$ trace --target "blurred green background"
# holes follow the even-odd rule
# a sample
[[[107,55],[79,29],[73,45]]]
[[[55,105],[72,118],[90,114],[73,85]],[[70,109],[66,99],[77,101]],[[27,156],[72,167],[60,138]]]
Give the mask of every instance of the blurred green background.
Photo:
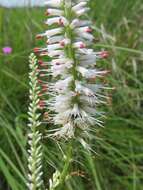
[[[115,91],[111,92],[112,100],[109,100],[109,105],[107,108],[107,119],[105,123],[105,129],[97,129],[97,136],[93,142],[93,147],[97,154],[89,154],[80,147],[76,146],[77,150],[75,154],[74,172],[73,178],[68,181],[64,190],[143,190],[143,50],[143,0],[91,0],[90,4],[91,10],[88,16],[93,22],[94,34],[97,41],[93,45],[94,49],[101,49],[110,51],[110,58],[102,63],[101,67],[110,69],[112,71],[107,80],[111,86],[115,87]],[[35,35],[41,32],[45,29],[43,22],[46,19],[44,15],[45,8],[20,8],[8,9],[0,7],[0,12],[0,190],[23,190],[27,189],[25,179],[27,171],[27,156],[26,149],[27,133],[28,129],[27,124],[28,88],[28,57],[33,48],[36,46]],[[51,175],[53,171],[53,166],[58,167],[62,167],[62,156],[58,147],[52,142],[45,140],[44,157],[45,183],[48,183],[48,179]],[[7,56],[3,55],[2,48],[5,46],[11,46],[13,50],[12,54]]]

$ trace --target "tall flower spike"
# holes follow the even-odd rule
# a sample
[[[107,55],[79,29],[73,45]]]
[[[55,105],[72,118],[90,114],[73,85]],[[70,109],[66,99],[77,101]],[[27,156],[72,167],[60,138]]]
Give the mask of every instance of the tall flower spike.
[[[37,127],[41,124],[39,121],[40,114],[38,113],[37,112],[39,108],[39,100],[38,96],[39,92],[38,82],[37,78],[38,74],[37,68],[38,68],[37,64],[37,60],[34,54],[31,54],[29,58],[30,64],[30,68],[31,70],[29,74],[30,84],[30,101],[28,115],[29,113],[29,122],[30,132],[28,136],[29,140],[28,141],[29,147],[30,147],[28,151],[29,155],[28,162],[29,173],[28,178],[29,178],[28,185],[28,189],[31,190],[39,190],[42,184],[43,183],[41,178],[42,176],[42,169],[41,171],[42,166],[41,162],[42,158],[42,147],[40,142],[41,140],[41,134],[38,130]]]
[[[41,101],[41,107],[46,110],[46,114],[50,122],[52,121],[56,126],[62,126],[57,128],[52,136],[59,138],[73,138],[79,129],[86,132],[91,126],[97,125],[102,126],[102,122],[100,120],[102,113],[98,111],[97,106],[105,102],[105,96],[101,94],[103,90],[107,88],[98,82],[101,79],[109,72],[101,70],[96,67],[96,62],[100,59],[108,58],[108,51],[95,52],[89,47],[94,39],[90,25],[91,23],[87,20],[82,19],[89,9],[87,6],[89,0],[80,0],[76,1],[68,0],[46,0],[45,3],[48,7],[46,14],[48,17],[46,24],[52,26],[46,31],[36,37],[38,38],[47,37],[47,47],[38,49],[35,51],[41,56],[49,56],[51,61],[47,62],[41,62],[39,70],[41,79],[40,79],[43,89],[41,96],[43,98]],[[49,83],[46,81],[48,76],[52,76],[52,81]],[[47,100],[47,95],[51,97]]]

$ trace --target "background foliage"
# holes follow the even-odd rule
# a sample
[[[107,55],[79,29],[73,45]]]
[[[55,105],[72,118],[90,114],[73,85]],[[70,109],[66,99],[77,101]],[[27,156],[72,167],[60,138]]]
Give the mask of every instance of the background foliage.
[[[108,115],[104,129],[98,129],[96,133],[97,136],[93,142],[93,147],[97,154],[88,154],[82,147],[78,147],[78,151],[75,150],[72,179],[68,179],[65,190],[85,190],[89,189],[94,190],[142,190],[143,186],[143,147],[142,149],[143,141],[143,101],[142,97],[143,91],[143,54],[142,50],[143,46],[143,38],[142,34],[143,28],[143,4],[142,0],[105,0],[92,0],[90,4],[91,8],[89,19],[94,20],[94,25],[96,41],[94,45],[95,49],[102,48],[110,51],[111,57],[107,60],[100,64],[102,67],[110,69],[112,72],[108,79],[110,85],[116,88],[112,93],[113,100],[109,100],[109,105],[107,109]],[[13,53],[8,56],[3,55],[2,51],[0,51],[0,189],[5,190],[26,190],[25,179],[27,169],[27,165],[26,161],[27,157],[26,149],[27,133],[28,129],[26,124],[27,120],[28,90],[28,56],[35,44],[35,35],[40,32],[45,28],[43,21],[45,18],[43,8],[34,8],[8,9],[0,8],[0,49],[7,45],[13,47]],[[58,146],[46,139],[44,141],[45,179],[45,183],[48,183],[48,179],[51,175],[53,171],[53,167],[62,167],[62,155]]]

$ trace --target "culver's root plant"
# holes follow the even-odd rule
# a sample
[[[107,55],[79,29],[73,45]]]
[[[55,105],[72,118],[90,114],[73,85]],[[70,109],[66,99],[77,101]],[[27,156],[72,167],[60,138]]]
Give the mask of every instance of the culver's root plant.
[[[79,136],[82,132],[89,131],[91,127],[102,126],[102,121],[99,119],[102,117],[102,113],[98,110],[98,106],[105,102],[106,97],[101,92],[108,87],[99,82],[101,78],[105,77],[108,72],[107,70],[101,70],[98,66],[98,60],[108,57],[108,52],[104,51],[99,52],[95,52],[91,47],[94,38],[92,34],[92,30],[90,21],[82,19],[89,9],[87,6],[88,2],[87,0],[77,1],[75,2],[71,0],[48,0],[44,3],[49,7],[46,12],[48,18],[45,23],[46,23],[48,28],[44,33],[37,35],[37,39],[44,37],[47,39],[46,47],[36,48],[34,49],[35,53],[39,53],[39,56],[44,56],[50,59],[46,62],[39,60],[40,81],[43,88],[42,90],[40,104],[41,108],[45,110],[45,113],[48,117],[48,121],[53,123],[57,127],[52,135],[58,138],[63,138],[67,139],[75,137],[78,132]],[[52,77],[52,81],[48,81],[49,77]],[[78,131],[81,131],[79,135]]]
[[[35,72],[38,71],[38,81],[41,88],[37,96],[36,106],[39,106],[43,113],[43,119],[44,123],[52,123],[53,128],[49,131],[48,136],[55,139],[61,140],[63,139],[67,141],[69,145],[65,154],[65,164],[62,172],[56,171],[53,177],[56,176],[56,186],[54,183],[53,185],[54,179],[50,179],[50,189],[62,188],[63,184],[67,177],[70,164],[72,160],[73,144],[72,144],[75,139],[79,141],[83,146],[87,148],[89,147],[84,139],[91,137],[90,135],[91,131],[96,129],[99,126],[103,126],[102,118],[104,117],[104,113],[100,111],[100,106],[106,103],[107,96],[103,92],[109,88],[101,82],[109,71],[99,68],[98,63],[100,60],[108,57],[108,51],[99,51],[95,52],[92,48],[92,44],[94,43],[94,38],[92,34],[92,23],[87,19],[86,15],[89,10],[88,5],[88,0],[79,0],[75,1],[69,0],[44,0],[47,7],[46,14],[48,18],[45,22],[47,29],[44,33],[38,34],[36,38],[39,39],[44,38],[46,42],[45,46],[36,48],[33,51],[39,56],[38,67]]]

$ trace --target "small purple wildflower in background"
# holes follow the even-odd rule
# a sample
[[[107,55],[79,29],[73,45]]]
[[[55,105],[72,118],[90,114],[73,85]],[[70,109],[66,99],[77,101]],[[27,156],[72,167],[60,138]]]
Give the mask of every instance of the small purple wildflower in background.
[[[5,47],[2,49],[4,54],[7,55],[12,53],[12,48],[7,46],[8,47]]]

